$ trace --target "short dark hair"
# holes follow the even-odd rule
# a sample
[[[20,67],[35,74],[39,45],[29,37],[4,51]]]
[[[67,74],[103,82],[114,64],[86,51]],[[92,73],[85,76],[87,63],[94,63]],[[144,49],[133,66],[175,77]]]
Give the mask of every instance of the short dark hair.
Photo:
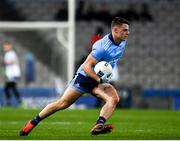
[[[117,25],[128,24],[129,26],[129,21],[123,18],[119,17],[115,17],[112,21],[111,24],[111,28]]]
[[[9,41],[4,41],[4,43],[2,44],[7,45],[11,45],[13,44]]]

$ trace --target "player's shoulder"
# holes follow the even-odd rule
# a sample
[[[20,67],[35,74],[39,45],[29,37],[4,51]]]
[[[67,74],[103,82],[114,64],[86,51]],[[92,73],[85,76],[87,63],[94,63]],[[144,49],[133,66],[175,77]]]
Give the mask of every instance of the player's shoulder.
[[[106,35],[101,39],[96,42],[95,42],[93,46],[96,47],[100,48],[98,47],[100,47],[105,50],[112,44],[112,42],[109,38],[109,34]]]
[[[11,50],[10,52],[9,50],[9,54],[14,55],[16,55],[16,52],[13,50]]]
[[[15,57],[16,55],[17,54],[13,51],[8,51],[10,52],[6,52],[5,56],[11,57]]]
[[[126,40],[122,40],[120,44],[119,45],[119,46],[124,47],[125,47],[126,43]]]

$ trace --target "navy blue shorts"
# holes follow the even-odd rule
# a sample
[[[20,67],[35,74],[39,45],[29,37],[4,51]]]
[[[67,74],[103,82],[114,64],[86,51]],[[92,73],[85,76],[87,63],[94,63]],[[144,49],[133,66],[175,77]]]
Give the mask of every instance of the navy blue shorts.
[[[85,76],[81,74],[77,73],[79,74],[75,75],[74,79],[70,82],[69,86],[74,89],[81,93],[81,94],[86,93],[92,93],[92,91],[99,83],[95,80],[87,76]]]

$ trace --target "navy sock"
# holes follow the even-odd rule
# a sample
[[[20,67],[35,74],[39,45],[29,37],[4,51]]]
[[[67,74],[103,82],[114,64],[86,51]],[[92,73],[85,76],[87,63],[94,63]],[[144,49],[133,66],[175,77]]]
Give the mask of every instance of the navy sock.
[[[100,116],[96,122],[96,124],[103,124],[107,121],[106,120],[104,117]]]
[[[39,116],[38,114],[36,117],[31,120],[31,123],[34,125],[36,125],[42,120]]]

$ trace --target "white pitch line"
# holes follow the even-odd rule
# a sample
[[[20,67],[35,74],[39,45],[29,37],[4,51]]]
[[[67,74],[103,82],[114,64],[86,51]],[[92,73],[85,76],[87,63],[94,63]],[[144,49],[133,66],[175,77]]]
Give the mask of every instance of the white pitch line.
[[[40,124],[53,124],[51,125],[58,124],[64,125],[77,124],[83,124],[83,122],[65,122],[61,121],[63,122],[59,121],[61,122],[43,122]],[[2,124],[10,124],[15,125],[23,122],[9,121],[10,122],[7,121],[5,122],[0,122],[0,126]]]

